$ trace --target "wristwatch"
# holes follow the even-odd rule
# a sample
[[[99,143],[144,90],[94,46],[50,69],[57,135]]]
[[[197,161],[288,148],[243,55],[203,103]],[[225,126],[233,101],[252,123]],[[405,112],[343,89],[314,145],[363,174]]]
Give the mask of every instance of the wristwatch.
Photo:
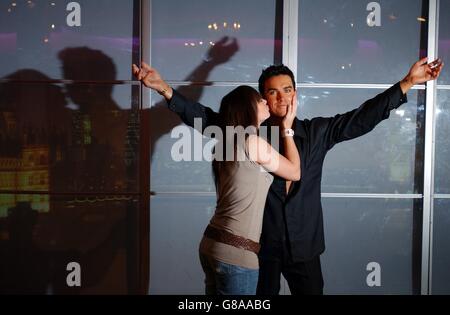
[[[293,137],[295,133],[294,134],[294,130],[289,128],[290,129],[284,129],[282,135],[283,139],[285,137]]]

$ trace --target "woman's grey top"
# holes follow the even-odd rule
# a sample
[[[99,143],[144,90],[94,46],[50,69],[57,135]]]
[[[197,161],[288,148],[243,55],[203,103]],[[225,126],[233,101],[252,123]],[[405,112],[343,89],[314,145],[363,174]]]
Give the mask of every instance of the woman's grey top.
[[[263,213],[267,195],[270,186],[273,180],[273,176],[257,163],[249,158],[248,151],[242,146],[238,145],[236,161],[225,162],[226,166],[221,168],[220,172],[217,176],[217,205],[215,213],[210,222],[211,226],[254,241],[259,242],[262,227]],[[252,269],[258,269],[258,259],[256,254],[250,251],[215,241],[204,236],[200,244],[200,252],[223,262]]]

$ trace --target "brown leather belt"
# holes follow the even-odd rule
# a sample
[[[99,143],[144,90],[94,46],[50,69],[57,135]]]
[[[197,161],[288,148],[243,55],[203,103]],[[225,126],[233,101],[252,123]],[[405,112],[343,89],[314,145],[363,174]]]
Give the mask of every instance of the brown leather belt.
[[[204,233],[204,236],[219,242],[236,247],[237,248],[241,248],[258,254],[260,248],[260,244],[249,239],[239,236],[233,234],[224,230],[221,230],[208,225]]]

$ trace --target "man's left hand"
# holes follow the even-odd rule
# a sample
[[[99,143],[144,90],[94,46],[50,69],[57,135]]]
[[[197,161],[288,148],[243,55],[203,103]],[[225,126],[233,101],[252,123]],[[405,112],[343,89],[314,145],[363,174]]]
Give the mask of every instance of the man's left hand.
[[[428,58],[423,58],[414,64],[405,78],[400,82],[401,88],[403,93],[406,94],[408,90],[414,86],[414,85],[424,83],[428,81],[437,79],[439,76],[442,69],[444,65],[441,59],[437,59],[431,63],[427,63]]]

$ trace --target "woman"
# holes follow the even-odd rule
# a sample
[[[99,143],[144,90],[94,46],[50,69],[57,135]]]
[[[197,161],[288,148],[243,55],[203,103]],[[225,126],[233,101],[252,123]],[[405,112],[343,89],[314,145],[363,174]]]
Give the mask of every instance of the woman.
[[[230,134],[223,132],[226,136],[216,144],[213,165],[217,194],[217,205],[215,213],[204,233],[199,249],[201,264],[206,276],[206,294],[226,294],[234,295],[255,294],[258,278],[258,259],[259,241],[262,225],[263,211],[268,191],[273,179],[269,172],[291,181],[300,180],[300,158],[294,142],[292,126],[296,113],[296,96],[292,99],[282,123],[283,144],[285,157],[281,155],[268,143],[258,135],[258,130],[262,122],[269,118],[270,114],[266,102],[255,89],[247,86],[240,86],[223,97],[219,112],[219,126],[224,132],[227,127],[250,131],[249,134]],[[155,90],[170,101],[174,93],[172,89],[161,77],[157,71],[144,64],[139,68],[133,64],[133,73],[146,86]],[[230,160],[225,161],[225,157],[230,156]],[[226,150],[232,150],[232,155]]]

